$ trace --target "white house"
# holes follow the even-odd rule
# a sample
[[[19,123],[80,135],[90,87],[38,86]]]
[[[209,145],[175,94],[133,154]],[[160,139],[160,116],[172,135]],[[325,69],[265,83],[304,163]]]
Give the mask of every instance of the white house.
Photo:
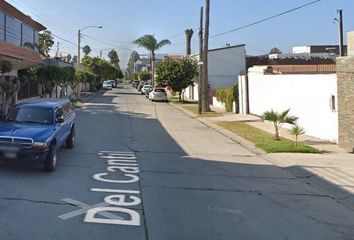
[[[338,143],[338,120],[337,85],[336,64],[328,65],[293,65],[259,66],[255,66],[248,69],[248,82],[245,77],[241,77],[239,81],[240,105],[240,112],[245,113],[248,104],[249,113],[261,116],[264,112],[272,109],[279,112],[290,108],[290,114],[298,117],[298,124],[302,126],[305,130],[307,135]],[[246,97],[247,93],[248,88],[248,97]]]
[[[208,53],[208,81],[211,91],[221,87],[230,87],[236,84],[238,77],[240,73],[244,73],[246,69],[246,56],[245,43],[240,45],[231,46],[220,48],[214,49],[210,49]],[[198,100],[198,84],[196,83],[193,88],[192,86],[185,89],[184,97],[191,99]],[[199,54],[192,55],[195,59],[199,60]]]

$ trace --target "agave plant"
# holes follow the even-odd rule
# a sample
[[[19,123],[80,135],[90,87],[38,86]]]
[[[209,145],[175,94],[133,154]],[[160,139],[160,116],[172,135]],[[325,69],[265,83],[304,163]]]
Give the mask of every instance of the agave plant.
[[[290,129],[290,133],[295,136],[295,141],[294,148],[296,148],[298,143],[298,137],[301,135],[305,134],[305,132],[304,128],[296,124],[297,125],[295,125]]]
[[[283,112],[279,113],[272,110],[270,111],[266,111],[263,115],[263,119],[269,121],[270,121],[273,123],[275,131],[274,136],[274,140],[280,140],[279,131],[280,127],[285,123],[291,124],[295,124],[298,118],[294,116],[288,116],[290,109],[288,109]]]

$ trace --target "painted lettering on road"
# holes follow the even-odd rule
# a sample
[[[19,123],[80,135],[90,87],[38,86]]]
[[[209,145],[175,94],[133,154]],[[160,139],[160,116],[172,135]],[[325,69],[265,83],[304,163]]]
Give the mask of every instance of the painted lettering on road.
[[[59,216],[63,220],[69,219],[73,217],[85,214],[84,219],[84,223],[111,224],[120,225],[137,226],[141,226],[141,218],[140,213],[132,208],[141,204],[140,191],[136,190],[129,190],[129,184],[136,184],[139,180],[139,170],[135,154],[132,152],[106,151],[100,151],[97,156],[108,164],[106,171],[93,174],[93,179],[100,182],[119,184],[126,184],[127,189],[97,188],[93,187],[89,189],[92,192],[99,192],[107,193],[102,202],[98,204],[90,205],[68,198],[62,200],[66,202],[82,208]],[[119,185],[120,188],[123,185]]]

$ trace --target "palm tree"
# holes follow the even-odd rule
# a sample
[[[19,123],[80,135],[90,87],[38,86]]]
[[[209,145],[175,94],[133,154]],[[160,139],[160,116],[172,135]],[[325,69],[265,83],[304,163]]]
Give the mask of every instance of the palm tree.
[[[301,135],[305,134],[305,132],[304,128],[296,124],[297,125],[295,125],[290,129],[290,133],[295,136],[295,141],[294,148],[296,148],[298,143],[298,137]]]
[[[269,54],[281,54],[282,53],[280,49],[276,47],[274,47],[270,50]]]
[[[274,140],[280,140],[279,134],[279,130],[281,126],[285,123],[291,124],[295,124],[298,118],[294,116],[288,116],[290,109],[288,109],[283,112],[279,113],[272,110],[270,111],[266,111],[263,115],[263,119],[269,121],[273,122],[274,127],[275,129]]]
[[[185,30],[186,38],[186,55],[189,55],[187,56],[191,55],[191,41],[193,34],[194,33],[192,29],[187,29]]]
[[[159,43],[154,36],[155,35],[145,35],[137,39],[133,42],[135,44],[139,46],[137,47],[142,47],[149,51],[150,52],[150,56],[152,75],[152,85],[154,85],[154,67],[155,55],[155,51],[160,49],[161,48],[166,45],[170,45],[172,43],[167,39],[161,40]]]

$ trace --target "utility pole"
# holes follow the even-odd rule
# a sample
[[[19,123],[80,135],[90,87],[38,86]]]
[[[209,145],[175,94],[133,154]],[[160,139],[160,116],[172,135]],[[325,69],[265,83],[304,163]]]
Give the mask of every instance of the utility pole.
[[[102,50],[100,50],[100,57],[102,60]]]
[[[340,56],[344,56],[343,38],[343,24],[342,13],[342,9],[338,10],[337,9],[337,13],[339,13],[338,26],[339,24],[339,54]]]
[[[210,0],[206,0],[206,12],[205,21],[204,38],[204,42],[203,63],[203,74],[202,95],[202,111],[205,112],[210,112],[209,99],[209,94],[208,73],[208,48],[209,32],[209,28],[210,8]]]
[[[59,48],[60,44],[61,43],[57,42],[57,49],[56,54],[56,58],[59,58],[59,50],[60,46]]]
[[[201,114],[202,112],[202,91],[203,73],[203,7],[201,7],[200,12],[200,18],[199,37],[199,62],[198,60],[199,68],[199,75],[198,94],[198,114]]]
[[[77,61],[77,65],[79,72],[80,70],[80,52],[81,48],[80,50],[81,36],[81,31],[79,28],[78,33],[78,50]]]

